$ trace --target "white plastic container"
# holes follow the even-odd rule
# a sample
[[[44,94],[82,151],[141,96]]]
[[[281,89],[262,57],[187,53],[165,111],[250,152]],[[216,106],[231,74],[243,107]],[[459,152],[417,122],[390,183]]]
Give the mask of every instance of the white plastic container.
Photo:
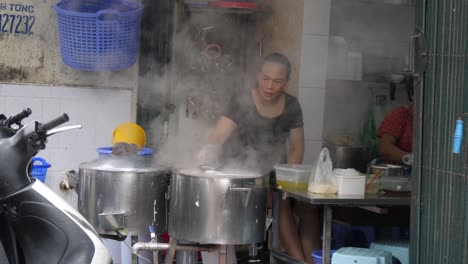
[[[401,192],[406,192],[411,191],[411,185],[410,178],[408,177],[403,177],[389,176],[385,177],[383,175],[380,179],[380,183],[382,187],[382,190],[386,191]]]
[[[366,176],[362,175],[345,176],[343,175],[336,175],[337,180],[338,194],[339,195],[357,195],[364,196],[365,192]]]
[[[298,165],[284,164],[280,164],[275,166],[277,184],[284,188],[286,188],[289,190],[293,190],[306,191],[307,189],[312,170],[313,166],[311,165]]]

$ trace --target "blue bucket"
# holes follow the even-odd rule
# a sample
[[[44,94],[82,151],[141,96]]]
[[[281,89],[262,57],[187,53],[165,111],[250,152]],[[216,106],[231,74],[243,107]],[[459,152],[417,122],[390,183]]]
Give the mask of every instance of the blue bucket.
[[[314,264],[322,264],[322,250],[315,250],[317,251],[313,251],[312,256],[314,259]],[[332,257],[333,253],[337,252],[335,251],[337,250],[331,250],[330,255],[330,260]]]
[[[32,170],[30,175],[34,178],[40,180],[41,182],[45,182],[45,179],[48,168],[51,167],[51,164],[47,163],[45,159],[38,157],[34,157],[31,162],[32,164]],[[37,164],[36,161],[40,162],[42,164]]]
[[[112,154],[113,147],[99,147],[101,148],[97,148],[97,153],[98,151],[99,156],[104,156]],[[149,148],[144,148],[136,153],[139,155],[142,155],[146,156],[153,155],[153,150]]]

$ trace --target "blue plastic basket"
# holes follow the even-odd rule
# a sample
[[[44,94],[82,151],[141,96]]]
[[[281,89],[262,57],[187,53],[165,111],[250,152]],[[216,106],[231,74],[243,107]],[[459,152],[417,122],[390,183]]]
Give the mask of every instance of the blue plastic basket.
[[[103,156],[110,155],[112,152],[113,148],[111,147],[99,147],[101,148],[97,148],[97,153],[98,151],[99,156]],[[153,155],[153,150],[149,148],[144,148],[136,153],[139,155],[143,155],[146,156]]]
[[[33,157],[31,163],[32,161],[32,167],[31,176],[36,179],[40,180],[41,182],[45,182],[45,179],[48,168],[51,167],[51,164],[47,163],[45,159],[38,157]],[[36,161],[40,162],[42,164],[37,164]]]
[[[128,68],[136,62],[138,56],[139,46],[139,37],[141,17],[143,7],[140,3],[131,1],[123,1],[121,2],[111,1],[110,6],[106,0],[99,1],[93,0],[80,1],[81,5],[77,7],[70,4],[67,9],[63,7],[63,2],[57,3],[54,8],[58,16],[58,26],[60,49],[64,63],[72,68],[89,71],[113,71]]]
[[[108,9],[118,9],[122,2],[122,0],[62,0],[61,3],[61,8],[68,11],[84,12],[89,13],[94,13],[101,10]]]
[[[314,258],[314,264],[322,264],[322,250],[316,250],[312,253],[312,257]],[[336,252],[336,250],[331,250],[330,255],[331,258],[333,254],[334,253]]]

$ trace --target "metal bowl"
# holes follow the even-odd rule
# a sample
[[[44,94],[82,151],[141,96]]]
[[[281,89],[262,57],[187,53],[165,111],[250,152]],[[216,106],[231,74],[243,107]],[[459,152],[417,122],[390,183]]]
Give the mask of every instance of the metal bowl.
[[[407,169],[408,168],[403,166],[391,164],[373,164],[368,166],[368,172],[369,174],[373,174],[377,173],[381,168],[382,170],[380,176],[405,176],[405,174]]]

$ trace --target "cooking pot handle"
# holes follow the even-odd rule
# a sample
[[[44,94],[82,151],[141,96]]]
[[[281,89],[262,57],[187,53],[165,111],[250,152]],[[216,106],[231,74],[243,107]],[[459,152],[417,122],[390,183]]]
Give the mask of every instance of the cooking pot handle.
[[[170,200],[171,196],[171,186],[172,188],[171,184],[169,184],[167,190],[165,194],[165,198],[168,202]]]
[[[247,193],[243,200],[244,206],[246,209],[247,207],[249,202],[252,189],[253,188],[239,187],[231,187],[228,189],[230,194],[230,192],[245,192]]]

